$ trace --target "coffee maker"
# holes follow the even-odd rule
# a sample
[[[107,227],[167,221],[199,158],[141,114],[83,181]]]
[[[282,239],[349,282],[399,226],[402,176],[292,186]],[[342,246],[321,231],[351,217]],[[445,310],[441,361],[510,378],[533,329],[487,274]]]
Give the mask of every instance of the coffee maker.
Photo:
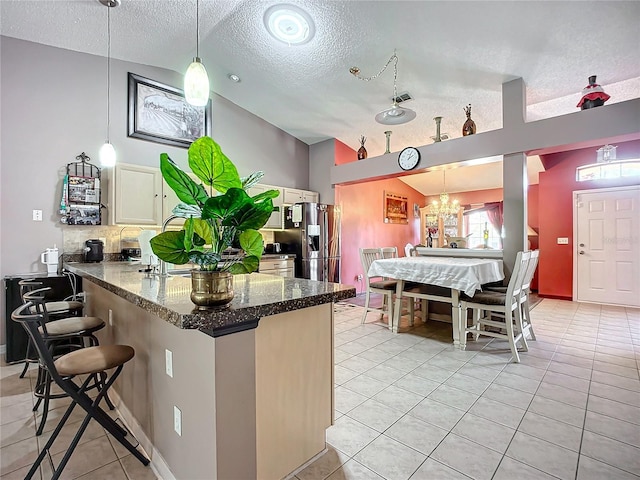
[[[88,263],[97,263],[103,261],[103,253],[104,245],[102,241],[98,239],[90,239],[85,241],[84,256],[84,261]]]

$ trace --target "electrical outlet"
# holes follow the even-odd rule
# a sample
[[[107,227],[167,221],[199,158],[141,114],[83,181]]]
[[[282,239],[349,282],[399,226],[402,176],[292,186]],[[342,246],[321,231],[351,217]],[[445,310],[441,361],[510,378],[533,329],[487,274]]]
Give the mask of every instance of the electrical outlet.
[[[166,373],[169,377],[173,378],[172,352],[170,350],[166,349],[165,348],[166,366]]]
[[[105,237],[101,237],[97,238],[101,241],[102,241],[104,247],[106,247],[107,246],[107,242]],[[108,251],[107,249],[106,251]]]
[[[177,406],[174,406],[174,429],[176,433],[180,436],[181,436],[181,421],[182,423],[181,417],[181,413],[180,408],[179,410]]]
[[[568,237],[558,237],[557,240],[557,244],[560,245],[567,245],[569,244],[569,240]]]
[[[113,313],[111,309],[109,309],[108,312],[108,322],[110,327],[114,326],[113,325]]]
[[[356,278],[356,280],[361,281],[363,280],[363,274],[358,274]]]
[[[42,210],[33,210],[33,221],[42,221],[43,219],[43,214]]]

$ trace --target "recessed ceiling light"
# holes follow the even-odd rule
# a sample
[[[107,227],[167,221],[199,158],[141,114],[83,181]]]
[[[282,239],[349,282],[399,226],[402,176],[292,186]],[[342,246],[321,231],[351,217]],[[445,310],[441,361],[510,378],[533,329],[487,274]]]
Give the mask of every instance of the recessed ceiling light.
[[[241,80],[239,76],[235,74],[228,74],[228,78],[232,81],[236,83],[239,83]]]
[[[289,45],[298,45],[306,43],[314,36],[315,28],[312,18],[306,11],[296,6],[288,4],[279,4],[271,6],[265,13],[264,18],[265,26],[271,35],[278,40]]]

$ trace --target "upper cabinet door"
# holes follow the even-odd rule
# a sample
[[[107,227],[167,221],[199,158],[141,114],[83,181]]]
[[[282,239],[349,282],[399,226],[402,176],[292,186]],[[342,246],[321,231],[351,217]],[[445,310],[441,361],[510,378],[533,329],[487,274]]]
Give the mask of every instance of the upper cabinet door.
[[[305,202],[314,203],[318,203],[319,199],[319,195],[317,192],[288,188],[284,188],[283,199],[283,203],[289,205],[297,203]]]
[[[173,215],[173,210],[181,201],[175,193],[163,179],[162,182],[162,215],[161,224],[170,216]],[[179,227],[184,224],[184,220],[174,219],[168,226]],[[202,185],[202,182],[194,173],[188,173],[189,177],[195,182]],[[209,191],[209,187],[204,186],[206,190]]]
[[[278,197],[272,200],[275,209],[272,213],[264,228],[279,229],[283,228],[282,206],[283,196],[282,189],[283,188],[265,185],[257,184],[252,187],[247,192],[250,196],[254,196],[269,190],[277,190],[281,193]]]
[[[162,201],[161,197],[162,187],[162,177],[159,169],[150,167],[126,164],[117,164],[115,168],[114,197],[114,223],[119,224],[150,225],[160,225],[162,221]]]

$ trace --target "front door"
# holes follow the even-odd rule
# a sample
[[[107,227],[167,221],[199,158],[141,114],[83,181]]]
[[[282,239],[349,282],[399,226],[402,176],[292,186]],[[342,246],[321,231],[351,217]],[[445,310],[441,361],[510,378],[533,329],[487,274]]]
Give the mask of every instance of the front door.
[[[574,236],[575,240],[574,263],[574,299],[578,301],[630,306],[640,306],[640,186],[574,192]]]

